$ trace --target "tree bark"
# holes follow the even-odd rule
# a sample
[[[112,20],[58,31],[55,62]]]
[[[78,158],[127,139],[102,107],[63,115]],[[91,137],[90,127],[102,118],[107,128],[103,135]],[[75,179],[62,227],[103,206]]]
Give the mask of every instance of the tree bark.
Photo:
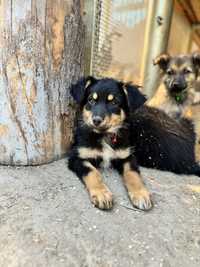
[[[34,165],[46,163],[59,158],[66,153],[72,137],[72,133],[74,112],[69,94],[69,86],[73,82],[82,74],[83,66],[84,28],[82,16],[81,0],[25,0],[2,0],[0,3],[1,26],[0,45],[0,162],[2,164],[17,165]]]

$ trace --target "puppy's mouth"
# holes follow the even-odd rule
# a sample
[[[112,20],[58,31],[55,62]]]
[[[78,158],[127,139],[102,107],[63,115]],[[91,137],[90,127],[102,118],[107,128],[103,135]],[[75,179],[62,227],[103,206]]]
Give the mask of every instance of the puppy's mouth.
[[[170,80],[169,84],[167,81],[166,85],[168,89],[170,95],[171,93],[172,97],[174,95],[179,94],[183,92],[185,95],[185,91],[187,91],[188,87],[188,83],[186,82],[179,82],[175,80]]]
[[[119,125],[108,125],[96,126],[92,124],[88,125],[94,130],[92,131],[103,134],[112,133],[117,133],[118,131],[122,126],[121,124]]]
[[[172,87],[171,86],[170,91],[173,95],[174,92],[174,94],[183,92],[187,90],[187,87],[181,87],[177,86],[179,87],[174,86],[176,87]]]
[[[103,126],[99,126],[91,125],[91,126],[94,130],[95,131],[101,133],[106,133],[108,131],[109,127]]]
[[[90,112],[90,114],[85,113],[83,117],[83,120],[86,125],[92,130],[95,132],[103,134],[110,133],[114,133],[118,132],[119,129],[124,126],[124,122],[126,117],[124,112],[122,110],[120,114],[113,114],[110,116],[105,116],[105,117],[101,119],[102,118],[93,116]],[[86,116],[87,115],[89,116]]]

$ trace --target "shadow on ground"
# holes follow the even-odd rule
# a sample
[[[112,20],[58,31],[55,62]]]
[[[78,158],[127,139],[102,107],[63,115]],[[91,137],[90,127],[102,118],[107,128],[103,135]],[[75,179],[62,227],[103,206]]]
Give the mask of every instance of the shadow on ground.
[[[199,190],[200,178],[193,176],[178,176],[171,173],[142,169],[142,173],[145,181],[152,193],[155,205],[153,210],[149,212],[142,212],[132,209],[119,175],[111,171],[104,172],[105,181],[115,196],[115,205],[113,211],[105,212],[92,207],[83,186],[79,181],[67,168],[66,160],[61,160],[48,165],[37,167],[16,168],[0,166],[0,266],[5,267],[74,267],[111,267],[142,266],[155,267],[159,266],[167,267],[171,266],[192,267],[200,266],[200,194]]]

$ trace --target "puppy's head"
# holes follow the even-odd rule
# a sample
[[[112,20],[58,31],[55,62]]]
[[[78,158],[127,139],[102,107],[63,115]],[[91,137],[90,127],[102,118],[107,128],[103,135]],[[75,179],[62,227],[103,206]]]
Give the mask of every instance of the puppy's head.
[[[187,91],[189,88],[193,87],[195,81],[196,81],[197,77],[200,67],[200,53],[195,53],[191,55],[177,55],[179,56],[172,57],[167,54],[162,54],[155,59],[154,61],[154,65],[158,65],[163,72],[164,74],[163,80],[170,95],[173,96]]]
[[[71,87],[71,93],[75,101],[80,105],[82,112],[83,122],[93,130],[96,132],[115,132],[122,127],[125,120],[129,113],[132,112],[144,103],[146,99],[143,94],[139,91],[137,87],[129,84],[125,84],[109,78],[101,79],[98,80],[92,77],[87,77],[79,80],[76,84]]]

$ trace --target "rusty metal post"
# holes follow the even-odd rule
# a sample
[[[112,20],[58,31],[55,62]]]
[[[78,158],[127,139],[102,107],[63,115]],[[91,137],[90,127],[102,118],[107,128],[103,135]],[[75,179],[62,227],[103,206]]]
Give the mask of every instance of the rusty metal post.
[[[147,21],[148,23],[145,38],[145,44],[143,66],[143,72],[142,76],[145,78],[143,80],[145,93],[148,97],[151,97],[158,85],[159,77],[159,71],[157,66],[153,66],[153,59],[158,55],[164,52],[166,52],[167,48],[173,10],[173,0],[149,0],[149,6],[150,12],[149,10]]]

